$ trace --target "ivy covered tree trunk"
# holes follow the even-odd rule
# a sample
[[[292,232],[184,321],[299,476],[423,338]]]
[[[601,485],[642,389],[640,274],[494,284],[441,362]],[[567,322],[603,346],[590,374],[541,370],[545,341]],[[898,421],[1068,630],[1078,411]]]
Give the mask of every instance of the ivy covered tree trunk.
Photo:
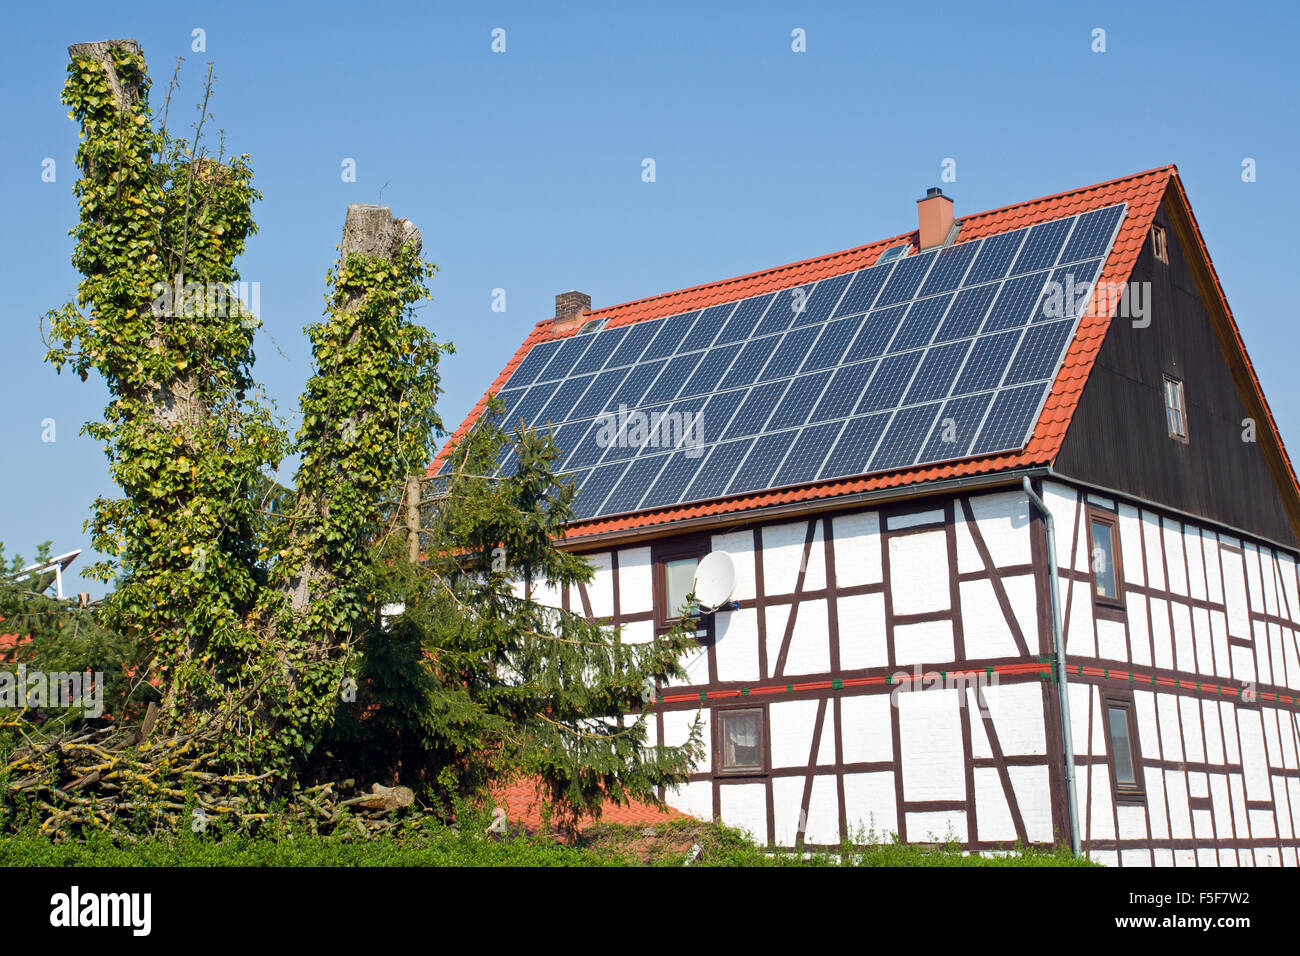
[[[87,431],[103,443],[121,498],[96,500],[90,525],[96,549],[110,556],[93,570],[119,584],[104,606],[102,623],[143,644],[145,673],[162,692],[163,712],[157,727],[18,750],[2,769],[45,806],[47,826],[98,826],[121,810],[178,825],[179,801],[195,786],[200,808],[252,828],[269,796],[298,799],[313,827],[340,819],[320,804],[345,776],[407,782],[441,813],[503,780],[526,775],[554,802],[563,823],[597,810],[602,800],[657,799],[658,788],[684,780],[701,751],[698,725],[684,747],[649,746],[644,713],[658,683],[682,676],[680,658],[693,644],[691,624],[644,644],[624,644],[616,628],[533,601],[534,588],[590,581],[592,567],[560,547],[575,493],[549,437],[485,418],[454,451],[450,473],[430,483],[424,476],[442,426],[437,414],[439,345],[415,316],[436,267],[422,259],[420,232],[382,206],[350,205],[323,319],[307,327],[315,368],[300,400],[301,428],[292,442],[258,398],[252,373],[255,318],[227,289],[240,278],[235,263],[254,227],[252,173],[246,157],[209,156],[201,146],[207,95],[193,139],[185,143],[152,126],[145,61],[135,42],[126,40],[73,46],[64,98],[82,129],[75,264],[83,276],[76,301],[47,314],[50,363],[105,379],[113,400]],[[292,491],[279,486],[271,473],[290,450],[301,456]],[[506,445],[518,469],[499,472]]]

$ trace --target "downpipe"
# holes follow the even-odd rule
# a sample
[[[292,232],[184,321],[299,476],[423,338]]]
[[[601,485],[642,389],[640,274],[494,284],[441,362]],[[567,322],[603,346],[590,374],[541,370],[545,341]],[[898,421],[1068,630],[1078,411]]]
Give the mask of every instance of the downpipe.
[[[1079,822],[1074,754],[1061,615],[1059,604],[1059,579],[1055,533],[1053,516],[1043,500],[1032,488],[1029,477],[1022,478],[1022,486],[1029,500],[1042,517],[1045,523],[1049,578],[1049,598],[1052,617],[1053,652],[1058,688],[1058,699],[1062,731],[1071,851],[1076,856],[1080,855]]]

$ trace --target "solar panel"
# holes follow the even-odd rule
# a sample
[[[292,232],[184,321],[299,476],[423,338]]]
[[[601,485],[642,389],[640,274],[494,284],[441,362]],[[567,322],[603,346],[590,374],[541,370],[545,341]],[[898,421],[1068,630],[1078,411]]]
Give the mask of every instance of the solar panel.
[[[896,257],[866,268],[707,308],[535,344],[500,390],[506,426],[550,427],[565,458],[562,466],[582,487],[575,506],[579,519],[1020,449],[1027,442],[1126,209],[1118,205],[950,246]],[[499,467],[507,473],[516,465],[507,453]]]

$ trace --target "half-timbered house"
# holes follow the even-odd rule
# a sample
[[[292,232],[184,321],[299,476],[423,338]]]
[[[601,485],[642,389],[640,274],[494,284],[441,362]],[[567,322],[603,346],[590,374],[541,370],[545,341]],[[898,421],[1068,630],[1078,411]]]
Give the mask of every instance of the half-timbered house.
[[[1174,166],[1003,208],[959,217],[939,189],[919,201],[917,229],[866,246],[594,311],[579,292],[557,296],[557,315],[536,325],[492,386],[512,422],[550,427],[581,490],[564,546],[587,554],[598,570],[592,585],[545,598],[620,626],[625,641],[649,641],[673,623],[704,554],[726,551],[737,575],[730,603],[703,616],[686,682],[656,689],[655,739],[678,743],[698,713],[707,725],[708,756],[688,782],[664,796],[678,810],[742,827],[771,846],[830,845],[869,831],[910,841],[958,840],[977,851],[1070,841],[1097,860],[1118,865],[1296,864],[1300,835],[1300,584],[1297,567],[1300,491]]]

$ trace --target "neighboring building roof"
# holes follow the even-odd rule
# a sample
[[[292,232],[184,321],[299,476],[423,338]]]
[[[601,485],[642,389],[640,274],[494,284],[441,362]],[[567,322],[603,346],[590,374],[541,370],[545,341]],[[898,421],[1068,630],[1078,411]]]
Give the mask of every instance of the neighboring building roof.
[[[513,823],[522,823],[528,833],[535,833],[541,828],[543,803],[537,792],[536,782],[528,779],[521,779],[495,790],[491,795],[496,804],[505,809],[507,820]],[[632,800],[626,805],[620,805],[608,799],[603,805],[599,819],[600,823],[649,826],[674,821],[694,819],[675,809],[666,806],[661,808],[642,801]],[[588,824],[597,821],[588,819]]]
[[[963,479],[1015,469],[1048,466],[1055,459],[1111,321],[1111,311],[1090,308],[1081,318],[1064,352],[1026,443],[1017,450],[971,456],[961,459],[754,491],[690,503],[677,503],[621,514],[601,515],[571,523],[565,539],[576,544],[586,537],[636,531],[690,519],[737,513],[802,502],[813,503],[845,495],[909,486],[942,479]],[[1096,281],[1099,288],[1115,288],[1127,281],[1147,238],[1156,211],[1167,197],[1178,204],[1196,228],[1175,167],[1171,165],[1091,186],[960,218],[956,246],[1050,221],[1124,204],[1124,214]],[[539,322],[489,389],[489,395],[500,391],[532,350],[543,343],[574,336],[585,323],[603,319],[603,330],[615,329],[854,272],[874,265],[885,251],[902,243],[918,246],[917,230],[863,246],[739,277],[587,312],[578,323],[551,320]],[[1266,417],[1268,439],[1274,444],[1281,477],[1295,490],[1295,476],[1215,276],[1215,287],[1255,395]],[[484,395],[429,469],[432,474],[484,410],[488,394]],[[1199,248],[1212,275],[1213,269],[1201,240]]]

